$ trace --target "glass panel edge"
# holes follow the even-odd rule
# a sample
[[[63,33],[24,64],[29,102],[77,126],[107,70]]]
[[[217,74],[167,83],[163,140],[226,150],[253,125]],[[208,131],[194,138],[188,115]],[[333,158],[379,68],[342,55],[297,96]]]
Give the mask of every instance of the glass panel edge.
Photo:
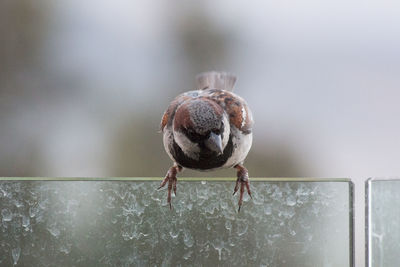
[[[160,181],[164,178],[160,176],[161,177],[0,177],[0,181]],[[306,178],[302,177],[296,178],[279,178],[273,177],[269,178],[265,177],[250,177],[250,182],[351,182],[351,178]],[[236,177],[178,177],[178,181],[236,181]]]
[[[375,180],[372,178],[368,178],[365,182],[365,266],[369,267],[372,263],[371,255],[372,256],[370,249],[371,241],[370,226],[371,228],[371,217],[370,213],[371,209],[371,183]]]

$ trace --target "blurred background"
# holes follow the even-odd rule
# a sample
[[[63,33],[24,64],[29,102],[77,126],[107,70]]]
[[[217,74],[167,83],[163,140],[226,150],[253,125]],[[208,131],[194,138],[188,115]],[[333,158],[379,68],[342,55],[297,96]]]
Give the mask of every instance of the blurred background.
[[[98,1],[59,1],[3,0],[0,4],[0,176],[163,176],[171,163],[163,148],[159,125],[163,111],[177,94],[194,88],[194,78],[197,73],[209,70],[222,70],[235,73],[238,77],[235,92],[245,98],[252,109],[255,119],[253,147],[246,162],[251,176],[286,176],[351,177],[356,184],[356,218],[358,246],[358,262],[363,263],[363,181],[369,177],[388,177],[400,174],[400,123],[400,5],[394,1],[245,1]],[[235,176],[234,170],[213,173],[183,172],[184,176]]]

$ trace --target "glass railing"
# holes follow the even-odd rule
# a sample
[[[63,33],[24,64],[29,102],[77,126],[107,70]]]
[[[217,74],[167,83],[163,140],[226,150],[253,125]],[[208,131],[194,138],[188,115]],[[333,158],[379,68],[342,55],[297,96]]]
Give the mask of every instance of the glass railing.
[[[400,266],[400,258],[398,254],[400,250],[400,180],[389,180],[369,179],[366,183],[366,219],[367,261],[367,266],[384,266],[395,267]]]
[[[167,190],[156,191],[161,179],[142,178],[0,178],[0,266],[103,266],[185,266],[189,265],[232,266],[353,266],[353,184],[347,179],[321,179],[251,178],[252,200],[246,193],[241,211],[237,211],[238,195],[232,196],[235,179],[214,178],[178,178],[177,196],[172,197],[172,210],[167,206]]]

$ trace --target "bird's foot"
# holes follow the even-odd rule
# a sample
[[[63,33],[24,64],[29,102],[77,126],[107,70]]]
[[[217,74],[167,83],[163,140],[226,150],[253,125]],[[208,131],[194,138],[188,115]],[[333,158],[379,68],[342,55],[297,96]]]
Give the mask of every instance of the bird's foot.
[[[167,202],[169,205],[170,209],[172,209],[171,199],[172,189],[176,197],[176,190],[177,180],[176,176],[179,171],[181,171],[182,167],[180,166],[174,165],[174,166],[170,168],[165,177],[161,183],[157,190],[158,190],[165,186],[167,183],[168,181],[168,191]]]
[[[234,167],[235,168],[237,169],[237,177],[236,184],[234,189],[233,196],[239,189],[239,184],[240,186],[240,192],[238,204],[239,208],[238,207],[238,211],[239,213],[243,202],[243,198],[245,187],[247,191],[247,192],[252,199],[252,197],[250,189],[250,185],[249,180],[248,173],[247,169],[243,166],[239,164]]]

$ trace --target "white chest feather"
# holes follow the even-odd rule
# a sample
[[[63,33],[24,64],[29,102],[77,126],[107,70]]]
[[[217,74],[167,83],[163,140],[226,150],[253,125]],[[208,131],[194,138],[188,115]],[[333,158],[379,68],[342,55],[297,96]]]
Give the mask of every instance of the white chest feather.
[[[232,142],[234,147],[232,155],[223,166],[225,168],[229,168],[241,163],[244,161],[251,147],[252,143],[252,133],[246,135],[244,134],[235,127],[231,127],[232,135]]]

